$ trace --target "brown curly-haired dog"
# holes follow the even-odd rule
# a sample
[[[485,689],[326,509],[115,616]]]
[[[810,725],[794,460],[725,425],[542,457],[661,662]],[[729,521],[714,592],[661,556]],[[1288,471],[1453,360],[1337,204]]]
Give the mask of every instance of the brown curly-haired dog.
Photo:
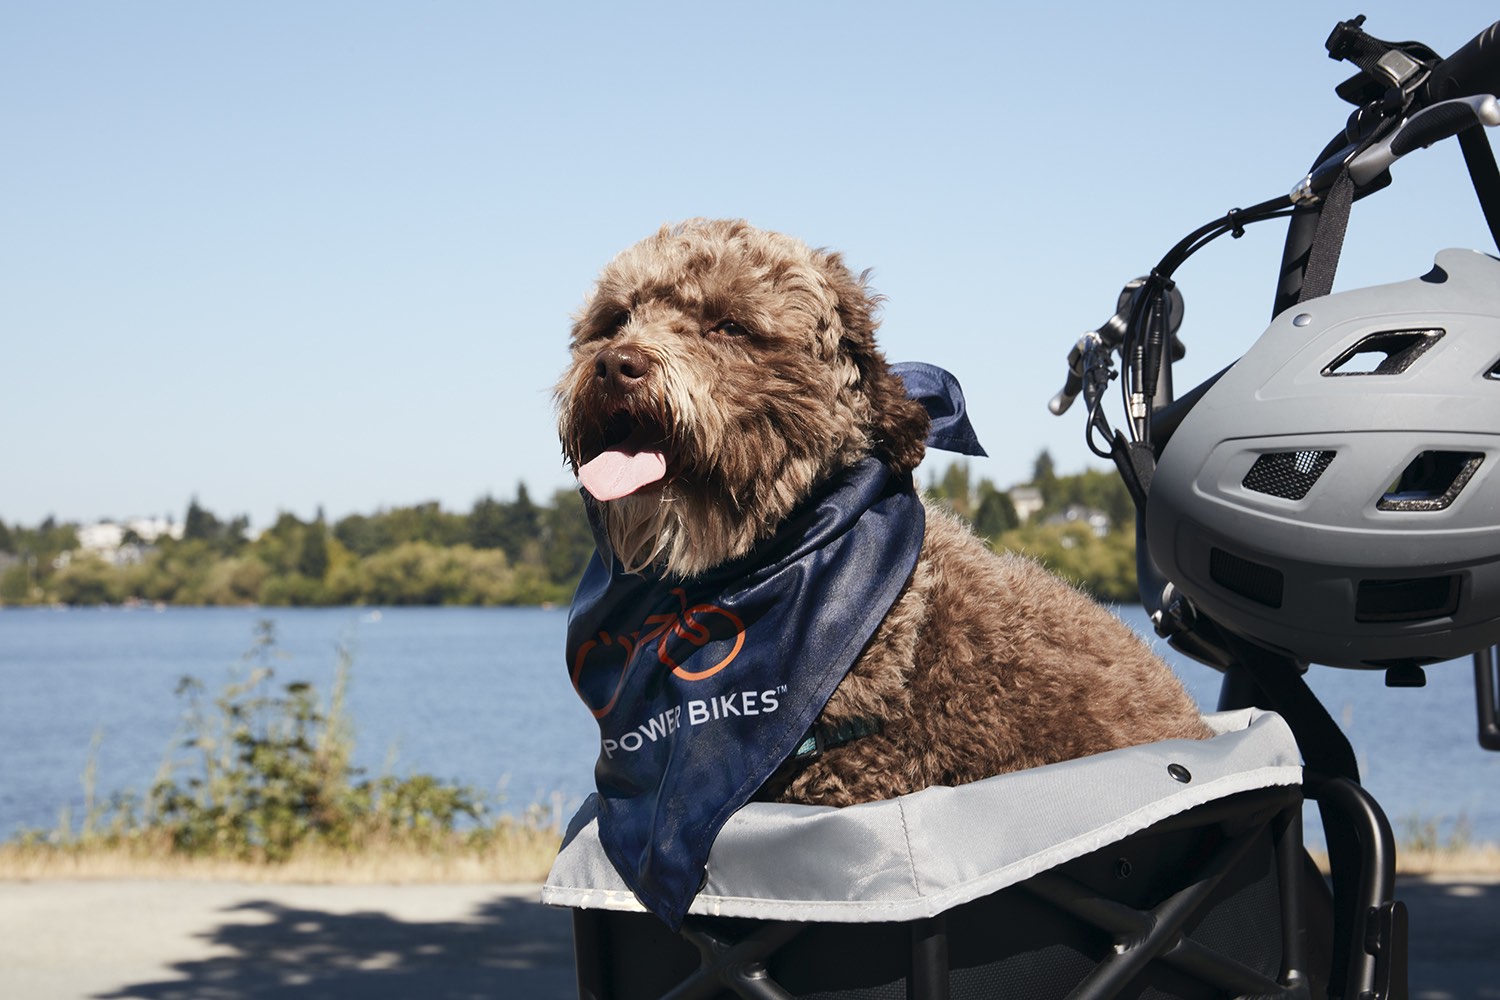
[[[690,577],[747,553],[829,477],[872,454],[904,476],[921,460],[929,421],[874,345],[876,298],[836,255],[737,221],[695,221],[667,228],[625,251],[607,266],[572,329],[571,364],[557,388],[563,451],[599,504],[614,556],[627,567]],[[828,751],[777,791],[781,800],[836,805],[874,800],[1157,740],[1211,736],[1175,675],[1116,617],[1025,558],[994,554],[954,516],[930,504],[918,567],[865,650],[826,705],[820,722],[880,719],[881,730]],[[589,464],[606,450],[632,458]]]

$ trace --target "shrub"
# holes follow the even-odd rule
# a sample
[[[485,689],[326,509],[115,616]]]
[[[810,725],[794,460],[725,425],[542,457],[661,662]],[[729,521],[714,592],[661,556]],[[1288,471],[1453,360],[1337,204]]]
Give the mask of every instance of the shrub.
[[[53,842],[56,847],[153,845],[174,855],[280,863],[306,847],[358,851],[374,847],[430,848],[461,843],[469,835],[459,824],[484,821],[486,810],[477,791],[423,774],[367,780],[352,764],[353,731],[343,706],[351,662],[342,650],[331,697],[325,704],[307,681],[274,684],[277,650],[272,622],[258,624],[253,647],[242,658],[243,679],[230,682],[211,700],[197,677],[183,677],[176,693],[187,701],[185,736],[144,800],[129,794],[116,796],[105,809],[89,808],[80,835],[74,836],[68,821]]]

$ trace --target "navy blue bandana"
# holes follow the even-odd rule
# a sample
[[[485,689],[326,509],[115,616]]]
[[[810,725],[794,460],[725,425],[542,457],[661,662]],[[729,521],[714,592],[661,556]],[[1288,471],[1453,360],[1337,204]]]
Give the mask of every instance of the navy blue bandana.
[[[705,863],[717,832],[797,747],[904,587],[916,563],[923,537],[925,515],[909,474],[896,476],[874,458],[859,463],[798,509],[774,536],[745,557],[690,579],[627,574],[596,551],[575,594],[568,629],[567,658],[574,687],[599,722],[602,750],[595,769],[600,839],[614,867],[645,906],[675,929],[702,884]],[[928,444],[968,454],[984,454],[967,422],[961,391],[951,374],[928,365],[897,365],[892,367],[933,418]]]

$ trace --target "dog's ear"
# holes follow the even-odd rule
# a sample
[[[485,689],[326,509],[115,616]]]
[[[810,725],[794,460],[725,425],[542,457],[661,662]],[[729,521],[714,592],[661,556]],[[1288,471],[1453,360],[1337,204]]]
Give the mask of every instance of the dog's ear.
[[[891,372],[883,355],[875,345],[874,333],[878,323],[874,316],[881,298],[866,286],[867,272],[856,277],[836,253],[822,251],[817,254],[819,266],[834,295],[839,324],[842,328],[839,349],[856,367],[859,388],[863,390],[871,409],[873,453],[896,473],[909,473],[922,461],[930,419],[925,407],[907,396],[903,380]]]
[[[876,364],[866,373],[862,373],[875,418],[875,438],[873,443],[875,452],[895,473],[909,473],[920,463],[925,453],[930,417],[921,404],[907,397],[903,381],[891,371],[877,351],[874,356]]]

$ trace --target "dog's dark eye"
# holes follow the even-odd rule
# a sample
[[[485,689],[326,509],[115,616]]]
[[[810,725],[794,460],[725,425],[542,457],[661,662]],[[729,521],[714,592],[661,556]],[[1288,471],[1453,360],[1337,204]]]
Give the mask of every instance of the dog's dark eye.
[[[598,326],[594,335],[598,337],[607,338],[614,336],[629,323],[631,316],[628,311],[622,310],[611,314]]]
[[[742,337],[750,335],[750,330],[740,323],[734,320],[724,320],[713,327],[709,333],[730,337]]]

